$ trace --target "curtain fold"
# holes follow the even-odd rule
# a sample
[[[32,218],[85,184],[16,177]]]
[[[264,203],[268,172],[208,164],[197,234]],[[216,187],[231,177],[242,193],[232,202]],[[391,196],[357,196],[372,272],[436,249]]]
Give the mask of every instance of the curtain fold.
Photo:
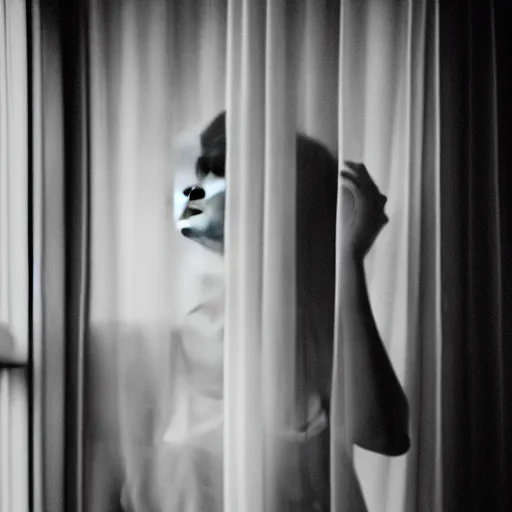
[[[7,0],[0,3],[0,512],[24,510],[29,506],[29,482],[28,475],[30,460],[28,437],[29,400],[28,395],[29,330],[28,325],[29,316],[27,308],[29,297],[29,251],[27,242],[28,222],[28,129],[27,46],[26,3],[18,0]]]
[[[410,406],[410,430],[412,445],[407,456],[393,459],[355,448],[355,463],[369,510],[412,510],[435,509],[438,492],[435,482],[438,471],[435,447],[440,440],[438,398],[441,361],[437,354],[439,315],[437,268],[439,243],[436,210],[437,156],[436,69],[436,8],[433,2],[358,3],[344,2],[340,83],[343,87],[340,119],[342,123],[340,147],[345,158],[365,162],[376,182],[388,197],[386,208],[390,221],[367,258],[366,267],[370,298],[378,326],[398,376],[407,392]]]
[[[263,217],[260,206],[264,204],[264,167],[265,90],[264,55],[266,5],[262,2],[241,2],[228,3],[227,109],[226,128],[228,140],[226,166],[228,191],[226,201],[226,267],[228,271],[226,283],[225,378],[225,470],[225,506],[229,511],[247,507],[247,511],[263,509],[264,501],[262,458],[264,446],[261,416],[262,400],[261,386],[262,352],[261,298],[263,235]],[[255,108],[250,108],[253,97]]]
[[[65,447],[65,361],[66,355],[65,318],[65,270],[64,171],[65,167],[63,114],[65,103],[63,95],[63,60],[61,42],[61,14],[57,1],[40,2],[35,0],[30,5],[29,25],[30,43],[30,127],[29,140],[30,170],[31,232],[27,242],[32,248],[32,261],[29,270],[32,294],[30,303],[32,339],[30,394],[31,398],[30,433],[31,465],[29,479],[32,488],[31,505],[37,511],[64,508],[65,471],[64,467]]]
[[[507,434],[512,424],[512,406],[508,399],[512,391],[512,373],[507,370],[512,360],[512,316],[505,313],[512,308],[512,245],[512,212],[507,207],[507,198],[511,197],[512,189],[512,177],[510,170],[512,163],[512,148],[508,142],[512,131],[512,102],[508,100],[507,92],[512,86],[512,79],[507,71],[512,61],[512,41],[508,34],[507,28],[512,22],[512,5],[505,2],[494,2],[495,54],[496,63],[498,134],[499,202],[501,206],[500,211],[500,229],[502,273],[502,338],[503,398],[504,444],[503,448],[504,466],[503,481],[508,482],[512,477],[512,451],[511,437]],[[506,510],[512,506],[512,494],[508,490],[503,499]]]
[[[89,321],[91,252],[90,234],[91,204],[90,144],[89,65],[89,49],[86,36],[88,29],[88,11],[84,3],[70,2],[62,6],[60,22],[64,25],[61,34],[63,74],[64,78],[62,92],[64,104],[63,118],[64,134],[64,155],[66,170],[63,177],[64,207],[64,251],[65,257],[64,274],[65,320],[65,417],[65,437],[64,468],[65,472],[64,495],[65,508],[82,512],[84,505],[84,475],[85,461],[84,450],[85,346]]]
[[[294,26],[293,6],[288,1],[260,3],[236,2],[229,4],[227,72],[227,126],[228,146],[227,173],[228,177],[226,267],[227,301],[225,352],[225,483],[224,510],[289,510],[282,497],[283,476],[278,473],[294,449],[283,441],[285,432],[292,429],[295,418],[296,330],[295,201],[296,159],[293,50]]]
[[[26,241],[26,232],[28,224],[27,197],[28,184],[27,125],[27,61],[26,10],[24,2],[10,0],[0,3],[1,44],[0,49],[0,324],[11,332],[15,345],[10,347],[7,337],[0,345],[0,357],[6,356],[16,361],[26,363],[28,356],[27,308],[28,296],[28,251]]]
[[[509,264],[503,257],[503,215],[505,210],[500,202],[500,187],[509,170],[499,165],[509,153],[507,147],[499,146],[503,98],[498,95],[497,66],[498,42],[496,35],[497,13],[506,13],[499,3],[449,2],[440,6],[440,85],[441,113],[440,122],[442,194],[441,199],[443,281],[443,414],[444,510],[478,510],[484,508],[504,511],[509,498],[505,483],[506,426],[505,421],[505,387],[510,355],[505,352],[503,322],[507,315],[504,310],[504,273]]]

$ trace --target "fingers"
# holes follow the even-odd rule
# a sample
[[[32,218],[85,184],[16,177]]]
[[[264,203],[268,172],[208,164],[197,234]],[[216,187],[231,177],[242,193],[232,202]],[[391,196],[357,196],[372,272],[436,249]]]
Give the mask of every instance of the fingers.
[[[345,218],[348,218],[353,212],[355,208],[356,201],[354,193],[355,191],[344,185],[342,188],[342,211]]]
[[[342,189],[343,194],[342,195],[344,208],[344,212],[348,213],[354,209],[356,201],[356,198],[364,196],[364,192],[358,182],[351,173],[345,171],[341,171],[340,174],[343,180]]]
[[[347,167],[352,172],[363,188],[372,193],[376,195],[380,193],[375,183],[368,172],[365,165],[361,163],[355,163],[351,161],[345,160],[344,162]]]
[[[370,175],[365,165],[361,163],[357,163],[347,160],[343,161],[349,170],[342,170],[340,173],[341,176],[355,185],[363,192],[370,194],[379,205],[383,209],[387,201],[387,197],[379,192],[380,191]]]
[[[339,174],[343,181],[343,211],[344,215],[350,215],[357,201],[362,201],[369,207],[375,222],[381,227],[387,224],[389,220],[384,210],[387,201],[387,197],[381,193],[363,164],[357,164],[349,161],[345,161],[348,169],[342,169]],[[360,199],[356,200],[357,196]]]
[[[339,172],[341,177],[342,176],[345,180],[345,181],[349,183],[354,187],[363,192],[362,187],[357,178],[354,174],[349,172],[350,171],[343,170]]]

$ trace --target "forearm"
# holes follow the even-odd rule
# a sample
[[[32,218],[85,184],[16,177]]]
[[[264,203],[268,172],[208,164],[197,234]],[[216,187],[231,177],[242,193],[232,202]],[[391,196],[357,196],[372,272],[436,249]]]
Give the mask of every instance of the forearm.
[[[349,425],[354,442],[365,448],[390,455],[397,455],[407,451],[409,444],[408,433],[408,409],[407,400],[393,369],[375,323],[368,295],[362,259],[346,253],[342,258],[342,270],[343,292],[340,297],[342,338],[344,347]]]

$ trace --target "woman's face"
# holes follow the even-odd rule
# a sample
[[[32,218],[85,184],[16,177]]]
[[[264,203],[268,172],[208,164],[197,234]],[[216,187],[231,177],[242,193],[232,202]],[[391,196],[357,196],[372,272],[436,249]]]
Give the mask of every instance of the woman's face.
[[[226,186],[225,177],[209,170],[205,172],[196,172],[197,176],[196,183],[184,189],[183,194],[188,198],[185,207],[177,223],[177,227],[184,236],[199,243],[208,248],[218,253],[223,253],[224,247],[224,230],[225,196]]]
[[[224,250],[224,229],[226,182],[225,177],[226,143],[225,112],[221,112],[200,134],[198,142],[199,155],[195,161],[195,168],[196,182],[183,190],[186,200],[184,209],[177,223],[177,227],[184,236],[218,253],[222,254]]]

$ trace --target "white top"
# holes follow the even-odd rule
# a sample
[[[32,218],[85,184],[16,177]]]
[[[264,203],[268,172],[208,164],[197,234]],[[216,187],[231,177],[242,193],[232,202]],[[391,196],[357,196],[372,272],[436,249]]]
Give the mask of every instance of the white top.
[[[180,326],[178,337],[172,341],[179,345],[179,349],[174,352],[179,359],[177,367],[178,369],[175,381],[175,405],[170,423],[164,435],[164,440],[170,444],[202,445],[212,434],[222,436],[223,416],[223,346],[224,324],[224,305],[225,297],[223,283],[212,278],[210,285],[206,290],[206,298],[186,314]],[[309,398],[307,429],[300,431],[293,431],[282,433],[290,440],[301,442],[319,434],[327,427],[328,419],[317,394]]]

